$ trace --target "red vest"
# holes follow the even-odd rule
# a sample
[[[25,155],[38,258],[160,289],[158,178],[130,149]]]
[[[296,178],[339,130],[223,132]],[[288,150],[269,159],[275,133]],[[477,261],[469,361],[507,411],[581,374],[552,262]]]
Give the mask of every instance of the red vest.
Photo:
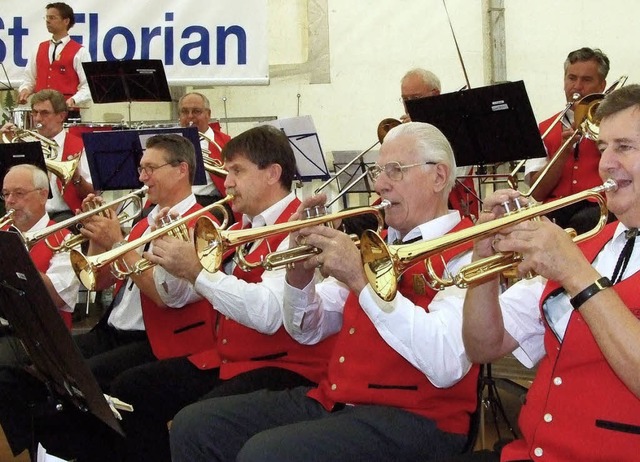
[[[564,336],[564,341],[560,343],[545,320],[545,346],[546,354],[539,364],[537,373],[520,414],[519,423],[523,438],[505,447],[502,453],[502,461],[526,459],[553,461],[637,461],[640,448],[640,402],[616,375],[605,359],[588,326],[579,312],[574,310]],[[637,288],[640,283],[640,272],[614,285],[614,289],[635,315],[640,318],[640,302]],[[588,261],[593,261],[602,248],[612,237],[618,222],[610,224],[597,236],[580,245]],[[560,286],[554,282],[549,282],[545,288],[541,301]],[[544,453],[542,457],[535,456],[536,447]],[[607,310],[606,305],[599,309]]]
[[[217,314],[206,299],[192,303],[180,308],[159,307],[148,297],[141,292],[142,313],[148,338],[155,356],[160,359],[193,355],[215,347],[215,328]],[[141,236],[148,227],[148,220],[142,220],[133,227],[128,240],[133,241]],[[199,204],[195,204],[185,215],[192,213],[202,208]],[[188,223],[189,228],[193,228],[195,218]],[[211,367],[217,367],[216,363]]]
[[[546,200],[564,197],[601,185],[602,181],[598,172],[598,167],[601,156],[596,144],[591,140],[584,138],[580,143],[578,149],[578,157],[573,153],[569,154],[564,165],[561,178],[556,186],[549,195]],[[549,160],[558,150],[562,144],[562,124],[558,123],[549,133],[544,140]],[[558,115],[553,116],[553,117],[542,122],[539,126],[540,133],[544,133]],[[574,150],[570,147],[566,149]]]
[[[451,208],[459,211],[463,217],[468,217],[473,216],[475,220],[479,215],[479,203],[475,189],[473,178],[460,179],[461,184],[457,182],[451,191],[448,200]]]
[[[356,294],[351,293],[345,303],[342,330],[336,335],[337,339],[329,365],[327,378],[308,394],[329,410],[337,403],[386,405],[396,407],[433,419],[441,430],[466,435],[469,430],[469,416],[474,412],[477,402],[476,391],[478,375],[478,366],[473,366],[471,372],[450,388],[438,388],[432,385],[424,374],[413,366],[385,342],[360,306]],[[403,274],[399,284],[400,293],[416,304],[416,309],[428,310],[428,305],[437,293],[424,284],[425,265],[421,262],[414,265]],[[472,247],[471,243],[441,254],[446,262],[463,251]],[[437,273],[442,276],[444,266],[440,258],[434,258],[432,262]],[[473,224],[466,218],[456,226],[451,232],[466,228]]]
[[[303,345],[296,342],[282,326],[274,335],[263,334],[221,315],[218,333],[218,349],[223,362],[220,368],[220,378],[229,379],[241,373],[265,367],[277,367],[295,372],[317,383],[326,371],[327,361],[333,346],[333,339],[327,339],[315,345]],[[270,251],[274,251],[287,235],[281,234],[265,239],[247,255],[247,261],[256,262]],[[260,267],[245,273],[237,267],[234,271],[235,276],[250,283],[259,283],[264,269]],[[296,199],[289,204],[276,223],[286,222],[301,203]]]
[[[226,194],[226,189],[224,185],[225,178],[218,176],[213,173],[209,173],[210,176],[213,183],[222,196],[223,198]],[[230,136],[218,130],[214,130],[214,140],[219,147],[223,149],[224,145],[232,138]],[[208,148],[210,153],[209,157],[220,162],[221,164],[223,163],[222,154],[216,145],[212,143],[208,143]]]
[[[61,157],[62,161],[66,161],[72,156],[82,153],[84,148],[82,138],[68,133],[66,135]],[[76,187],[71,181],[66,186],[64,193],[62,193],[62,197],[65,202],[73,212],[81,208],[83,196],[81,196]],[[60,179],[58,179],[57,184],[59,191],[62,192],[62,185]]]
[[[53,63],[50,63],[49,49],[50,41],[41,42],[36,56],[36,80],[34,92],[49,88],[57,90],[63,94],[67,100],[77,92],[79,84],[79,77],[75,71],[73,64],[73,59],[81,47],[80,43],[70,40],[64,47],[59,54],[59,59],[54,59]]]
[[[45,274],[49,268],[51,259],[53,256],[52,250],[45,244],[45,240],[43,239],[35,244],[29,251],[30,256],[37,270],[41,273]],[[70,233],[65,229],[49,237],[50,241],[56,244],[60,242]],[[72,324],[72,314],[69,312],[58,310],[68,329],[71,330]],[[50,220],[46,226],[51,226],[55,224],[55,222]],[[9,228],[7,227],[2,229],[5,230]]]

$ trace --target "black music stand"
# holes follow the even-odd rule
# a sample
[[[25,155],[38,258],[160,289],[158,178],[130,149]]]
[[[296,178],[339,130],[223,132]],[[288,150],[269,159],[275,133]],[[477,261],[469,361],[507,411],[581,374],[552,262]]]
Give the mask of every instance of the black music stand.
[[[405,103],[412,121],[427,122],[439,128],[451,143],[458,166],[477,166],[546,156],[545,150],[523,81],[505,83],[407,101]]]
[[[158,60],[124,60],[120,61],[82,62],[94,103],[106,103],[129,102],[129,122],[131,122],[131,103],[135,101],[144,102],[168,102],[172,101],[162,61]]]
[[[178,134],[189,139],[194,146],[196,157],[196,172],[194,184],[206,184],[206,179],[198,132],[196,127],[176,127],[174,128],[158,128],[134,130],[87,132],[82,134],[85,150],[94,188],[101,191],[108,190],[122,190],[137,189],[142,186],[137,170],[148,138],[160,134]]]
[[[67,406],[71,406],[82,413],[91,414],[118,433],[124,435],[122,430],[101,391],[97,382],[73,341],[49,295],[43,282],[19,236],[12,232],[0,232],[0,254],[11,264],[0,265],[0,310],[13,328],[15,334],[21,341],[33,364],[28,370],[45,385],[51,396],[51,402],[56,404],[54,410],[60,410]]]
[[[0,185],[2,185],[7,171],[13,166],[23,164],[31,164],[37,166],[46,173],[47,169],[41,143],[37,141],[32,142],[10,143],[0,143]],[[49,192],[49,198],[53,197],[50,190]]]

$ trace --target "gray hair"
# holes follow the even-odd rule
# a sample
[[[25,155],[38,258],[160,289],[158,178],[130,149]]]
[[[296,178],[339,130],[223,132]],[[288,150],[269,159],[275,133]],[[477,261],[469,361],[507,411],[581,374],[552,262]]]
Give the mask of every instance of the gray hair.
[[[397,126],[390,130],[385,137],[384,142],[387,142],[401,136],[411,136],[415,141],[415,153],[419,155],[422,160],[426,162],[431,161],[447,165],[449,169],[449,174],[444,192],[447,196],[455,184],[456,176],[456,163],[452,147],[448,140],[438,128],[428,123],[416,122],[409,122]]]
[[[432,72],[422,68],[415,68],[410,70],[405,74],[401,80],[401,84],[408,78],[415,75],[421,78],[422,82],[433,89],[436,89],[439,93],[441,90],[441,84],[439,78]]]
[[[39,167],[35,165],[31,164],[19,164],[11,167],[7,172],[8,173],[14,170],[19,169],[25,169],[32,172],[32,181],[35,189],[42,189],[48,191],[49,189],[49,181],[48,174]]]
[[[189,92],[179,98],[178,105],[179,108],[182,104],[183,100],[188,96],[190,96],[194,95],[198,96],[203,100],[204,106],[207,109],[211,109],[209,99],[203,94],[199,92]]]
[[[598,48],[593,49],[586,47],[585,47],[575,50],[569,53],[564,63],[565,76],[569,65],[579,62],[594,61],[598,64],[598,73],[603,81],[605,80],[608,74],[610,67],[610,62],[608,57]]]
[[[598,106],[596,110],[595,118],[599,123],[602,119],[634,106],[640,110],[640,85],[636,84],[632,84],[620,88],[608,94]]]

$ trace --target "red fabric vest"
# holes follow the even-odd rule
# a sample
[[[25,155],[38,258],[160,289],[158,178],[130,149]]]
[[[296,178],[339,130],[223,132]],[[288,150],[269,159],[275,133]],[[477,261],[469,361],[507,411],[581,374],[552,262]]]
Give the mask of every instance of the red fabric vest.
[[[601,156],[596,144],[591,140],[584,138],[580,143],[578,149],[579,155],[577,159],[574,154],[569,154],[564,165],[561,178],[556,186],[547,198],[546,201],[567,196],[601,185],[602,181],[598,172],[598,167]],[[547,151],[547,156],[549,160],[558,150],[562,144],[562,124],[558,123],[550,132],[547,136],[544,141]],[[541,134],[545,132],[557,116],[557,114],[539,124],[539,129]],[[568,149],[574,149],[570,146]]]
[[[471,372],[450,388],[438,388],[432,385],[424,374],[412,365],[384,341],[367,315],[361,308],[356,294],[351,293],[345,303],[343,325],[339,333],[329,365],[327,378],[322,381],[317,388],[310,391],[308,395],[317,400],[329,411],[337,403],[386,405],[400,408],[433,419],[441,430],[466,435],[469,430],[469,417],[474,412],[477,402],[476,391],[479,367],[473,366]],[[403,274],[399,284],[399,291],[416,305],[417,309],[428,311],[428,305],[437,292],[422,284],[425,271],[424,261],[414,265]],[[442,253],[446,262],[459,253],[471,248],[470,243]],[[435,257],[432,262],[437,274],[442,275],[444,266],[440,258]],[[473,224],[468,219],[463,219],[450,233],[469,227]]]
[[[157,305],[148,297],[141,292],[142,312],[146,330],[154,355],[159,359],[193,355],[215,347],[216,338],[215,329],[217,313],[213,310],[209,302],[205,299],[186,305],[181,308],[164,308]],[[141,236],[148,227],[148,220],[142,220],[133,227],[128,240],[133,241]],[[202,208],[198,203],[184,214],[190,214]],[[190,229],[194,226],[196,218],[187,223]],[[208,366],[216,367],[218,363]]]
[[[210,176],[213,183],[222,196],[223,198],[226,194],[226,189],[224,185],[225,179],[213,173],[209,173]],[[222,149],[231,138],[230,136],[218,130],[214,130],[214,139],[217,144]],[[212,143],[208,143],[208,148],[210,152],[209,157],[218,161],[222,164],[223,163],[222,154],[220,150]]]
[[[44,238],[35,244],[29,251],[30,256],[37,270],[45,275],[48,270],[53,253],[45,243]],[[49,237],[49,239],[52,243],[57,244],[63,240],[69,233],[69,231],[65,229]],[[71,330],[72,324],[72,313],[60,310],[58,311],[68,329]],[[55,224],[55,222],[50,220],[46,226],[51,226]],[[3,228],[3,230],[7,230],[9,226]]]
[[[64,47],[59,54],[59,58],[50,63],[49,49],[50,41],[41,42],[36,56],[36,80],[34,92],[49,88],[57,90],[63,94],[67,100],[77,92],[79,84],[79,77],[75,71],[73,64],[73,59],[81,47],[81,44],[71,39]]]
[[[564,336],[564,341],[560,343],[545,320],[545,355],[539,365],[537,374],[527,395],[526,403],[521,410],[519,422],[523,437],[502,449],[502,461],[526,459],[553,461],[637,461],[640,448],[640,402],[616,375],[605,359],[588,326],[579,311],[574,311]],[[637,289],[640,282],[639,272],[615,285],[614,289],[636,317],[640,318],[640,302]],[[618,222],[610,224],[597,236],[580,245],[587,259],[593,261],[602,248],[612,237]],[[545,288],[541,302],[560,286],[551,280]],[[535,456],[536,447],[543,451],[543,457]],[[607,305],[599,308],[606,311]]]
[[[451,208],[459,211],[463,217],[468,217],[472,216],[476,219],[479,215],[479,203],[475,189],[473,178],[465,178],[460,180],[461,184],[457,182],[451,191],[448,200]]]
[[[62,184],[59,178],[57,184],[59,190],[62,194],[63,200],[68,205],[72,212],[81,209],[82,201],[84,198],[78,191],[76,186],[71,182],[68,183],[63,194],[62,191]],[[65,140],[62,152],[62,160],[65,161],[69,159],[69,157],[74,156],[82,152],[84,148],[83,141],[80,137],[67,133],[65,137]]]
[[[219,376],[223,379],[229,379],[241,373],[264,367],[277,367],[295,372],[317,383],[326,371],[327,361],[333,346],[333,339],[327,339],[315,345],[301,345],[292,338],[282,326],[274,335],[267,335],[242,325],[227,317],[221,316],[218,333],[218,346],[222,361]],[[269,252],[274,251],[287,235],[283,234],[265,239],[247,255],[247,261],[256,262]],[[233,275],[250,283],[259,283],[264,269],[260,267],[247,272],[235,268]],[[296,199],[289,204],[275,223],[286,222],[301,203]]]

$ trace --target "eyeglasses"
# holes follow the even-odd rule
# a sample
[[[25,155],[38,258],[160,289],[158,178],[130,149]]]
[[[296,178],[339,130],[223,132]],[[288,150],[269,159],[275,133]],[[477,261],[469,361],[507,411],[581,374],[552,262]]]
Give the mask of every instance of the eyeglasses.
[[[180,115],[184,116],[188,116],[191,114],[195,116],[199,116],[203,114],[204,113],[206,109],[200,108],[184,108],[180,109]]]
[[[368,174],[371,180],[375,182],[383,171],[386,174],[388,178],[394,181],[401,181],[405,170],[416,166],[427,165],[436,165],[437,162],[430,161],[406,165],[402,165],[396,161],[386,163],[383,167],[376,164],[368,168]]]
[[[436,89],[432,89],[427,92],[428,93],[422,94],[421,94],[404,95],[400,97],[400,101],[403,102],[415,100],[436,95],[437,91]]]
[[[38,188],[28,191],[21,190],[9,191],[2,191],[0,195],[0,200],[5,200],[12,196],[17,200],[21,200],[23,199],[29,194],[33,192],[41,190],[40,188]]]
[[[174,166],[174,163],[170,162],[157,166],[141,166],[137,168],[139,175],[143,172],[149,177],[153,175],[155,171],[165,166],[169,165]]]
[[[61,19],[61,17],[60,16],[52,15],[47,15],[42,17],[44,18],[42,19],[49,20],[54,20]]]

